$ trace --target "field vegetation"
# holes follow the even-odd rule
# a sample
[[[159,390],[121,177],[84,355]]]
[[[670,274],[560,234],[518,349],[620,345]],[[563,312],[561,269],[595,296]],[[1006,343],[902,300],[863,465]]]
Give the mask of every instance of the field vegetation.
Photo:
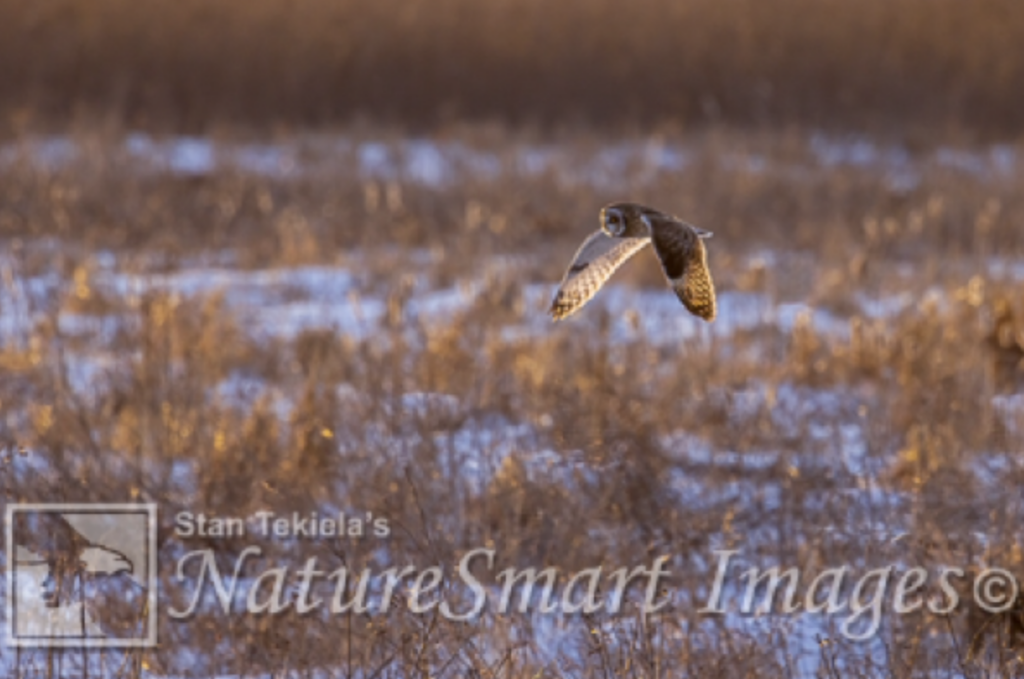
[[[331,672],[387,676],[677,675],[770,676],[836,669],[841,676],[1018,670],[1020,613],[991,616],[965,606],[950,616],[888,617],[874,642],[846,642],[826,616],[700,616],[716,566],[712,549],[738,548],[746,565],[820,569],[845,564],[861,571],[884,564],[1022,570],[1020,467],[1024,333],[1020,169],[983,171],[962,161],[991,159],[996,150],[900,155],[866,143],[721,131],[681,138],[619,140],[641,156],[613,161],[615,193],[602,186],[603,144],[586,135],[549,149],[544,169],[524,172],[516,159],[535,142],[511,133],[465,131],[458,147],[496,160],[497,174],[455,172],[437,186],[397,168],[391,178],[368,177],[357,160],[368,146],[408,160],[403,140],[382,134],[348,141],[351,151],[317,155],[309,138],[283,140],[315,170],[280,176],[223,164],[192,174],[147,165],[118,136],[74,137],[79,153],[48,167],[31,140],[11,147],[0,199],[4,243],[2,478],[7,501],[156,501],[161,509],[162,592],[181,611],[192,592],[173,569],[187,551],[213,547],[229,573],[243,547],[258,543],[265,553],[252,572],[316,555],[325,570],[444,565],[455,592],[454,565],[471,548],[494,547],[497,567],[634,567],[671,554],[671,609],[641,625],[635,612],[603,618],[487,615],[472,626],[413,614],[400,605],[385,615],[226,615],[212,604],[184,622],[161,613],[161,647],[117,668],[181,675]],[[688,317],[662,282],[654,256],[642,254],[574,321],[551,325],[544,307],[575,245],[594,227],[595,206],[624,194],[685,214],[716,233],[709,245],[723,313],[710,327]],[[173,517],[180,511],[247,517],[259,511],[366,513],[389,518],[389,539],[187,539],[174,534]],[[17,660],[28,676],[47,672],[53,657],[23,650]],[[688,158],[677,170],[650,170],[665,155]],[[841,160],[842,148],[854,158],[876,154],[866,166]],[[75,668],[82,658],[68,650],[61,661]],[[223,159],[237,146],[215,143]]]

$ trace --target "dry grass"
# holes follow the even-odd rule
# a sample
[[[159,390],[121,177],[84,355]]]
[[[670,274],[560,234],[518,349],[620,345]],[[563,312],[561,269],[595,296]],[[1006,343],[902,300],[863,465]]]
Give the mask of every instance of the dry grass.
[[[152,2],[53,0],[45,3],[16,1],[0,4],[0,115],[16,124],[26,119],[61,124],[80,117],[110,120],[134,127],[205,131],[231,125],[329,125],[361,118],[394,124],[433,125],[466,119],[561,126],[577,123],[618,126],[668,124],[675,129],[706,123],[871,127],[918,142],[922,131],[964,130],[985,137],[1020,134],[1024,65],[1019,45],[1024,33],[1024,8],[1014,0],[773,0],[710,0],[615,2],[611,0],[577,0],[553,4],[539,0],[466,0],[350,2],[266,0],[156,0]]]
[[[541,616],[485,616],[468,626],[398,608],[385,615],[229,616],[207,609],[186,622],[161,617],[162,648],[143,657],[150,672],[175,674],[411,676],[808,676],[814,672],[841,677],[1012,674],[1021,669],[1019,612],[996,619],[966,608],[951,616],[887,616],[878,646],[849,643],[833,632],[819,653],[791,645],[815,616],[754,619],[697,616],[712,575],[711,549],[736,547],[749,565],[820,568],[844,563],[862,572],[880,564],[975,567],[994,563],[1022,575],[1020,435],[997,409],[998,397],[1021,392],[1020,281],[992,273],[989,261],[1023,254],[1021,174],[986,182],[950,168],[926,167],[917,187],[896,189],[874,168],[840,167],[807,173],[757,172],[723,162],[731,152],[792,164],[811,156],[803,139],[720,132],[684,139],[695,151],[691,166],[642,182],[631,169],[621,182],[641,199],[684,213],[716,232],[711,259],[723,293],[749,292],[759,304],[808,303],[791,325],[766,322],[665,344],[635,317],[636,333],[596,305],[574,322],[522,335],[537,314],[527,283],[554,281],[606,195],[589,185],[571,187],[550,176],[484,178],[434,190],[410,182],[372,183],[350,170],[285,180],[229,171],[188,178],[132,171],[105,140],[81,140],[103,151],[53,172],[16,162],[0,180],[0,231],[6,250],[3,305],[23,310],[0,343],[1,483],[5,501],[156,500],[161,510],[162,595],[176,604],[190,592],[172,576],[177,556],[209,544],[227,562],[251,541],[260,542],[269,565],[317,556],[326,569],[392,564],[452,566],[467,549],[494,545],[499,566],[632,566],[671,553],[673,608],[657,619],[568,617],[549,629]],[[227,253],[242,270],[321,264],[348,269],[365,304],[383,302],[381,325],[367,336],[347,328],[269,335],[254,332],[246,316],[261,302],[240,305],[223,292],[117,291],[111,272],[150,276],[221,260]],[[170,520],[179,509],[242,517],[262,509],[309,512],[332,508],[389,517],[393,530],[388,540],[185,540],[172,534]],[[436,319],[417,311],[417,297],[469,281],[479,285],[472,301]],[[882,320],[868,313],[858,292],[876,298],[907,293],[914,302]],[[640,288],[663,285],[649,258],[624,270],[620,282]],[[45,654],[26,653],[18,659],[25,676],[53,674]],[[494,134],[471,141],[510,154],[524,139]],[[825,310],[841,320],[846,332],[824,332],[812,315]],[[107,357],[86,380],[74,375],[79,361]],[[407,398],[412,392],[448,395],[425,409]],[[601,140],[579,138],[572,153],[584,155]],[[41,276],[57,281],[48,294],[32,292]],[[74,668],[82,655],[68,652],[61,661]],[[139,659],[120,674],[144,674]]]

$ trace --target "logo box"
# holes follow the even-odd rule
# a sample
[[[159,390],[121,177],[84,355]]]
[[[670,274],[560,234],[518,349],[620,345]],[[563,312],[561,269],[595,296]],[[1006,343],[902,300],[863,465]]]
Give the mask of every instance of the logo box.
[[[157,612],[156,504],[43,504],[9,504],[5,519],[7,568],[6,589],[6,645],[25,648],[69,647],[80,648],[129,648],[152,647],[157,643]]]

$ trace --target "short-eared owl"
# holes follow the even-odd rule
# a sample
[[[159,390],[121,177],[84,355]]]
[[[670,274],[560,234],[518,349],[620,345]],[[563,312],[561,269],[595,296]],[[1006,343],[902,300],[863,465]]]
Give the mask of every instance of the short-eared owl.
[[[707,261],[703,239],[709,238],[712,234],[651,208],[631,203],[614,203],[603,208],[600,213],[600,229],[587,238],[577,252],[561,283],[550,308],[552,319],[559,320],[576,312],[590,300],[618,268],[633,255],[652,242],[665,274],[678,297],[690,312],[709,322],[716,316],[715,292]]]

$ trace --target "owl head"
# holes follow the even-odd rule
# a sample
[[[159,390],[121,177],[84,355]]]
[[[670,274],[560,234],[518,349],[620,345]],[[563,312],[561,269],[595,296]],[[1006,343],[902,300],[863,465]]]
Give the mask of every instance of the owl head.
[[[601,228],[608,235],[616,238],[631,237],[642,237],[650,235],[650,217],[661,215],[657,211],[632,203],[613,203],[602,208],[600,215]]]
[[[600,225],[603,231],[608,235],[614,237],[621,237],[625,228],[625,220],[620,210],[615,205],[610,205],[602,208],[600,212]]]

